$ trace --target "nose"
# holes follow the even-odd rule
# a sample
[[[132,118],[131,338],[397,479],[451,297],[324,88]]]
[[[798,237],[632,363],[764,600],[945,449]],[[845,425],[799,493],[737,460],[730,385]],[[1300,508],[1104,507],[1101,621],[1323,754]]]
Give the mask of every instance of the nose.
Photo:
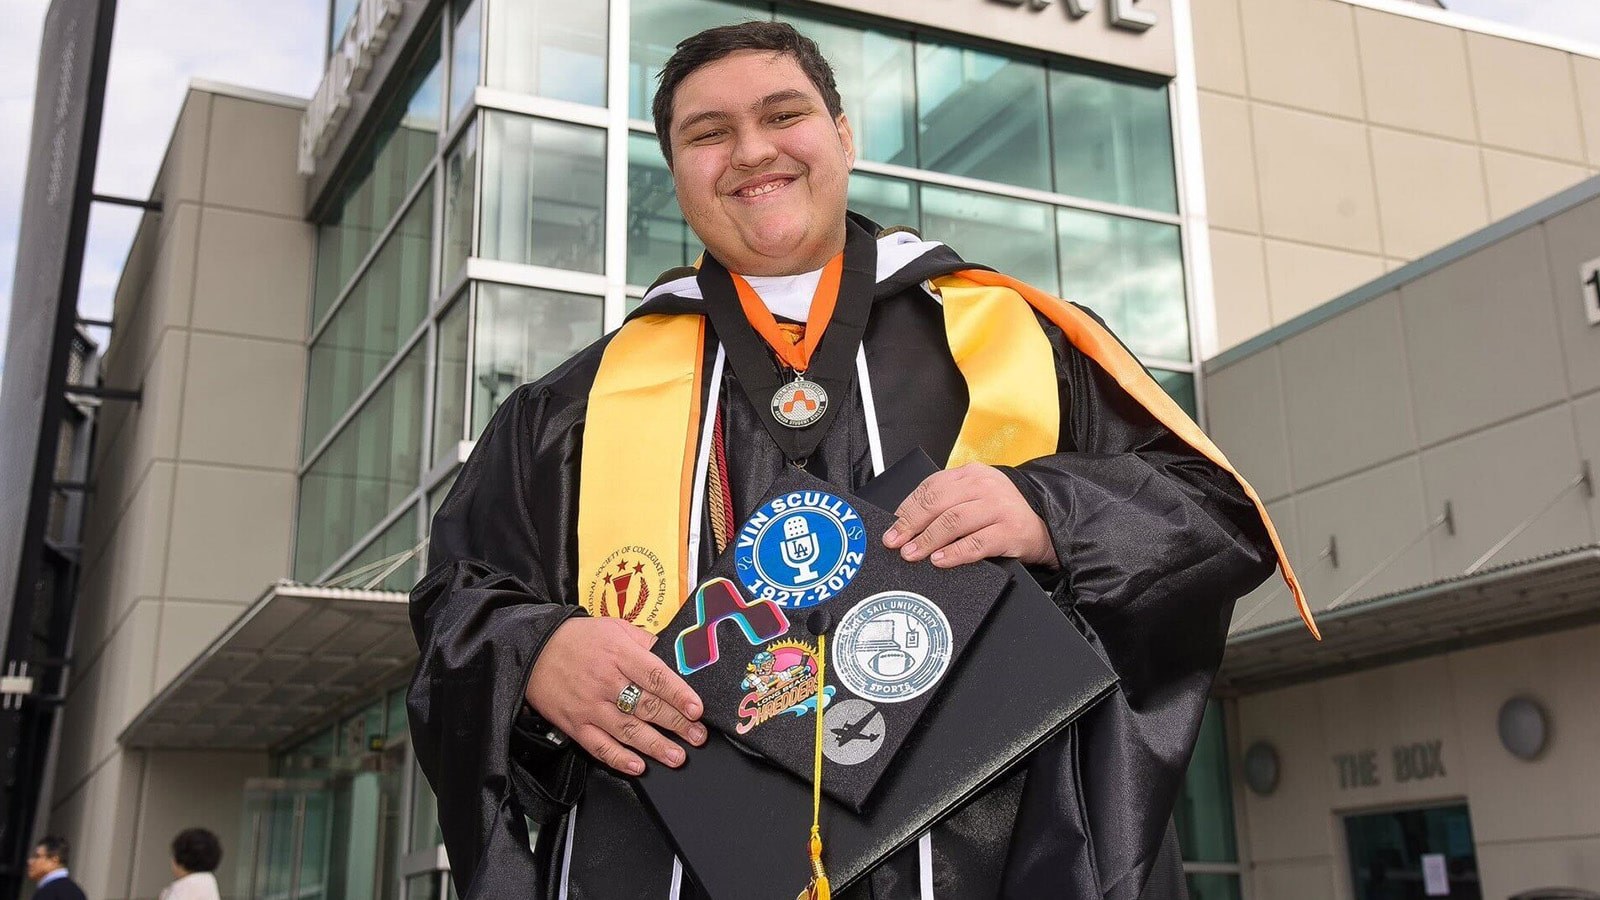
[[[742,128],[736,134],[731,159],[732,167],[740,169],[758,169],[774,160],[778,154],[777,147],[762,128]]]

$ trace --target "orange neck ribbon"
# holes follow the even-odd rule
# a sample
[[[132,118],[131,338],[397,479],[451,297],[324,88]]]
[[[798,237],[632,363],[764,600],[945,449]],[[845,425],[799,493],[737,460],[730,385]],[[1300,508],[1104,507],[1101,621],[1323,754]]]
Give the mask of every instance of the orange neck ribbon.
[[[729,272],[746,318],[787,367],[798,373],[803,373],[807,370],[814,351],[820,343],[837,303],[843,268],[843,252],[830,259],[824,268],[811,302],[803,339],[797,343],[789,340],[780,328],[774,316],[756,292],[742,276]]]

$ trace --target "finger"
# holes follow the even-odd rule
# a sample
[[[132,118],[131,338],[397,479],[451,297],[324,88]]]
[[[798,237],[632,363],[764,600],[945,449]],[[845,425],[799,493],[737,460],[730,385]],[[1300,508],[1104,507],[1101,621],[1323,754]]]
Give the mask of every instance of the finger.
[[[971,500],[950,507],[941,512],[921,533],[913,536],[901,549],[902,557],[909,561],[918,561],[939,552],[969,535],[998,522],[999,511],[995,503]]]
[[[672,768],[681,765],[685,758],[684,750],[665,737],[652,725],[634,715],[623,713],[618,709],[614,709],[605,715],[604,727],[616,740]]]
[[[1014,556],[1016,551],[1008,549],[1015,537],[1004,524],[991,524],[961,537],[931,555],[931,562],[938,568],[950,568],[997,556]]]
[[[648,653],[630,653],[617,660],[622,674],[649,694],[654,695],[669,704],[688,720],[698,720],[703,710],[703,706],[696,692],[675,672],[656,656]]]
[[[636,754],[629,750],[599,726],[590,724],[580,728],[573,736],[590,755],[599,762],[623,774],[632,775],[642,774],[644,767],[643,760]]]
[[[966,481],[960,470],[948,470],[933,474],[921,482],[896,510],[897,522],[885,533],[884,544],[892,549],[900,547],[914,538],[949,507],[969,498],[963,489]]]
[[[636,704],[633,715],[655,725],[675,733],[695,746],[703,745],[706,737],[705,727],[699,723],[691,721],[676,708],[656,694],[646,692]]]

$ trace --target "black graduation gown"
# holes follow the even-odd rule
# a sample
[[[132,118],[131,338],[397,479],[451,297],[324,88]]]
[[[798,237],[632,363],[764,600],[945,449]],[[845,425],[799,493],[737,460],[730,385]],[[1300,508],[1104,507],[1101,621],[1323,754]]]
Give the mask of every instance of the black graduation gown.
[[[1234,478],[1175,437],[1042,317],[1054,350],[1062,404],[1060,452],[1005,470],[1049,527],[1062,567],[1040,581],[1116,671],[1120,690],[933,831],[934,889],[938,898],[1045,897],[1126,899],[1184,897],[1181,867],[1169,822],[1222,651],[1233,604],[1272,573],[1276,560],[1257,511]],[[428,573],[411,594],[411,616],[421,655],[407,699],[417,759],[434,789],[456,886],[465,899],[558,896],[567,809],[581,794],[570,898],[666,898],[672,856],[630,789],[571,743],[556,748],[520,698],[533,662],[555,627],[584,611],[576,604],[578,470],[588,395],[607,339],[601,340],[546,377],[517,389],[496,412],[432,523]],[[940,305],[920,286],[925,279],[972,266],[938,244],[877,284],[864,344],[886,462],[919,446],[943,460],[957,439],[967,401],[966,385],[948,350]],[[734,513],[741,521],[786,462],[728,367],[717,392],[725,422]],[[861,397],[851,390],[806,470],[837,485],[857,487],[873,476]],[[892,900],[919,897],[916,846],[888,860],[841,897]],[[697,296],[668,295],[651,298],[638,313],[696,309]]]

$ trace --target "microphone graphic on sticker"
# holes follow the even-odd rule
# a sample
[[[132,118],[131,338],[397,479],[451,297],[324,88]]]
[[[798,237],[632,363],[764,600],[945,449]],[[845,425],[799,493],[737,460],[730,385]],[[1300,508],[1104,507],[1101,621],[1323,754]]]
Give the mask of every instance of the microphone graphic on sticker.
[[[813,581],[820,577],[813,567],[820,554],[820,546],[818,538],[802,515],[794,515],[785,520],[782,524],[784,539],[780,546],[780,552],[784,563],[796,571],[795,583],[802,584]]]

